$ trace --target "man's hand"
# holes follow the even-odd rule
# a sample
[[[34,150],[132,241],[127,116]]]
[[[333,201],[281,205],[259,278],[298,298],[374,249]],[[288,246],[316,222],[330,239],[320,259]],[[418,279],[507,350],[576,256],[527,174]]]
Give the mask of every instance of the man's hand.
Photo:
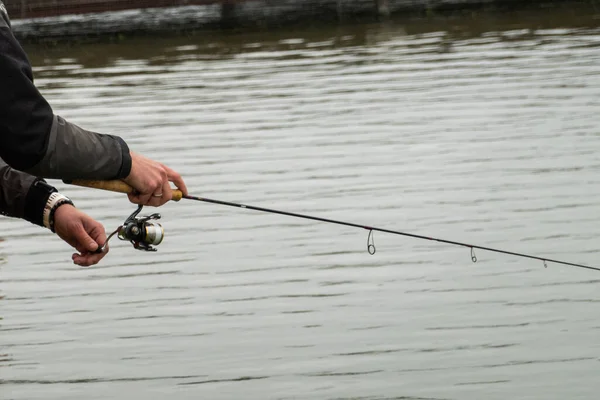
[[[136,153],[131,152],[132,162],[131,173],[123,180],[136,190],[134,194],[128,194],[129,200],[133,203],[158,207],[170,201],[172,197],[172,190],[169,182],[173,182],[178,189],[185,195],[187,195],[187,188],[180,174],[166,166]]]
[[[101,224],[93,219],[70,204],[64,204],[57,208],[54,215],[54,228],[56,233],[60,238],[73,247],[79,252],[72,255],[72,259],[75,264],[82,266],[89,266],[97,263],[108,253],[108,245],[102,253],[95,253],[96,250],[106,242],[107,238],[104,228]]]

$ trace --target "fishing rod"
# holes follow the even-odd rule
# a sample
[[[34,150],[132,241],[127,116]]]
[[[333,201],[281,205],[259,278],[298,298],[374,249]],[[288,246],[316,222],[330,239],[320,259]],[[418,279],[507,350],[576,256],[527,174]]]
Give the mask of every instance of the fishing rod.
[[[599,271],[600,268],[544,257],[500,249],[422,235],[377,227],[297,213],[208,198],[188,195],[184,195],[180,190],[172,189],[172,201],[178,201],[185,199],[275,214],[346,226],[368,230],[367,245],[367,250],[372,256],[376,251],[374,236],[374,231],[419,239],[433,241],[451,245],[469,248],[472,262],[478,262],[475,253],[475,249],[542,261],[546,268],[548,262]],[[164,236],[164,231],[161,225],[154,221],[161,218],[160,214],[155,213],[145,217],[137,217],[143,206],[139,205],[137,210],[116,230],[112,233],[99,251],[103,250],[111,237],[118,233],[119,239],[130,241],[136,249],[148,251],[156,251],[155,246],[161,243]],[[133,193],[134,189],[122,181],[106,181],[74,180],[67,182],[75,185],[123,193]]]

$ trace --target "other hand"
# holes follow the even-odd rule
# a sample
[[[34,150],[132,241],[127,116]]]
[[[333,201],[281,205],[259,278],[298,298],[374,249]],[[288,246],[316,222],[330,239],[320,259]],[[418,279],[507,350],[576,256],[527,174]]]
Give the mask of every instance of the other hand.
[[[132,164],[130,175],[123,180],[128,184],[136,191],[132,194],[128,194],[129,200],[133,203],[158,207],[170,201],[172,197],[172,190],[169,182],[173,182],[178,189],[185,195],[187,195],[187,188],[180,174],[168,167],[160,163],[147,158],[137,153],[131,152]]]
[[[72,259],[75,264],[82,266],[88,266],[96,264],[108,253],[108,245],[102,253],[95,253],[96,250],[106,242],[107,238],[103,225],[93,219],[70,204],[64,204],[57,208],[54,215],[54,229],[56,233],[60,238],[73,247],[79,252],[72,255]]]

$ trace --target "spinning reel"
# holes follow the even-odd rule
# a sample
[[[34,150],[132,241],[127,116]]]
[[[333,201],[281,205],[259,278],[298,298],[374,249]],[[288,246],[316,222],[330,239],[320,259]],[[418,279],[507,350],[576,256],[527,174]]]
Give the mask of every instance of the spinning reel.
[[[129,241],[135,249],[146,251],[158,251],[155,247],[161,243],[164,237],[164,230],[161,224],[154,222],[162,217],[158,212],[147,216],[139,217],[136,216],[141,212],[143,206],[139,205],[136,211],[131,214],[116,230],[109,235],[104,245],[95,252],[99,253],[104,251],[110,239],[116,234],[120,240]]]

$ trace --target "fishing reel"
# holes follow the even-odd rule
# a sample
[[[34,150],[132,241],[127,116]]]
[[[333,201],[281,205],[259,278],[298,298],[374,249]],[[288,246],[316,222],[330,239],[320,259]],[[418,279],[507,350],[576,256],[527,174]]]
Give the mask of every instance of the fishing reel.
[[[158,251],[155,247],[161,243],[164,237],[164,230],[161,224],[154,222],[162,217],[158,212],[147,216],[139,217],[136,216],[141,212],[143,206],[139,205],[137,209],[126,219],[122,225],[109,235],[104,245],[97,250],[98,253],[104,250],[109,240],[116,234],[119,239],[125,241],[129,241],[135,249],[146,251]]]

